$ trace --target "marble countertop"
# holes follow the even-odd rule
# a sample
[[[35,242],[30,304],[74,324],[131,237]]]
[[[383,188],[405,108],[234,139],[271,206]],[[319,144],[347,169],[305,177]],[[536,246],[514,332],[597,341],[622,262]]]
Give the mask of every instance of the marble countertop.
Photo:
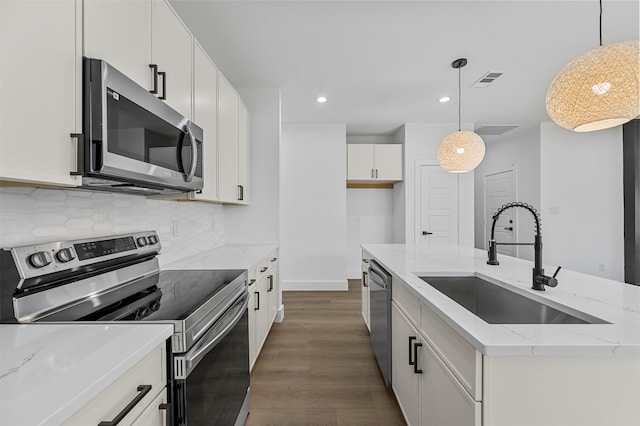
[[[366,244],[361,247],[368,252],[384,267],[407,284],[419,300],[434,311],[483,354],[497,356],[640,356],[640,287],[563,269],[558,276],[559,285],[543,292],[531,290],[532,270],[533,262],[499,255],[500,266],[486,265],[487,255],[485,251],[469,248],[457,247],[430,249],[401,244]],[[505,283],[526,296],[555,305],[565,306],[611,323],[609,324],[488,324],[423,281],[418,277],[429,275],[468,275],[473,273]],[[552,274],[556,268],[551,265],[543,265],[547,274]]]
[[[167,325],[86,324],[44,324],[0,325],[0,424],[9,426],[59,425],[110,385],[114,381],[172,335],[174,327]]]
[[[249,269],[279,247],[275,245],[263,244],[229,244],[220,247],[205,251],[196,255],[170,263],[164,266],[162,270],[185,270],[208,269]]]

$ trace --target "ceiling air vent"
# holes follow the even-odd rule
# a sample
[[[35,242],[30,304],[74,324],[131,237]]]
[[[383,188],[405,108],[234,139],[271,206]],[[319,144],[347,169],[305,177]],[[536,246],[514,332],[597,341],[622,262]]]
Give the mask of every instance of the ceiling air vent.
[[[475,129],[474,132],[481,136],[498,136],[517,128],[521,126],[517,125],[486,125]]]
[[[481,88],[485,87],[494,81],[504,73],[498,72],[489,72],[484,75],[471,86],[472,87],[477,88]]]

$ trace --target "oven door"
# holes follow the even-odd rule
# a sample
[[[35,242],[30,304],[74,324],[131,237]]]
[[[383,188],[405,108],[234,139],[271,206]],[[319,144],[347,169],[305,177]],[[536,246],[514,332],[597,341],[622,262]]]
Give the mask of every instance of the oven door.
[[[248,308],[249,294],[244,292],[225,313],[187,353],[174,355],[175,393],[175,425],[225,425],[244,424],[249,410],[249,365]]]

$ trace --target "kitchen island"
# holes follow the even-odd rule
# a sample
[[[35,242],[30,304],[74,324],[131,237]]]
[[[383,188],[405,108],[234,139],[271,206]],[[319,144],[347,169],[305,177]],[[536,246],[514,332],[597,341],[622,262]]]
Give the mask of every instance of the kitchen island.
[[[367,244],[363,246],[363,259],[373,259],[392,274],[392,381],[394,390],[409,424],[558,425],[640,425],[640,288],[563,269],[558,276],[559,285],[543,292],[531,290],[532,262],[499,255],[500,266],[486,265],[487,252],[470,248],[458,247],[430,249],[407,245]],[[597,324],[490,324],[484,321],[421,279],[427,276],[468,276],[473,275],[495,282],[515,292],[548,305],[602,322]],[[547,273],[556,265],[546,265]]]

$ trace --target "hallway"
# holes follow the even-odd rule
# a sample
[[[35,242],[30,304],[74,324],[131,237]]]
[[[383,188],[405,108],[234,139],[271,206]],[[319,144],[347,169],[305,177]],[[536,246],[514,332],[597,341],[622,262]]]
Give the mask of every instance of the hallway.
[[[246,426],[272,425],[404,425],[404,420],[391,389],[386,389],[379,372],[369,340],[369,335],[360,311],[361,297],[360,280],[351,280],[347,292],[283,292],[283,302],[285,306],[285,320],[281,323],[275,323],[254,367],[251,378],[251,410]]]

